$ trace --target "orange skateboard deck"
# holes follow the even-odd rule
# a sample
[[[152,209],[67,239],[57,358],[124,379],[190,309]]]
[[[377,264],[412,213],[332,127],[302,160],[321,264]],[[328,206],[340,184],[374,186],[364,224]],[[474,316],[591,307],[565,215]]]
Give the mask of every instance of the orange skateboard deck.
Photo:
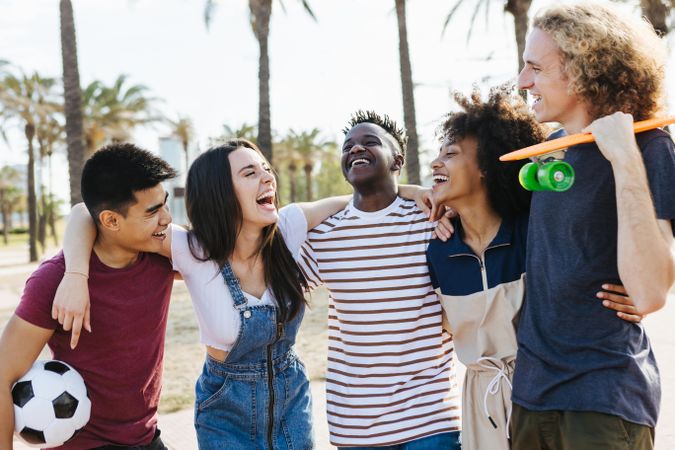
[[[500,161],[514,161],[543,155],[557,151],[568,147],[585,143],[589,143],[594,141],[594,136],[590,133],[579,133],[544,142],[505,154],[500,157]],[[661,127],[675,123],[675,116],[669,116],[665,117],[645,120],[634,123],[634,132],[637,134],[652,129]]]

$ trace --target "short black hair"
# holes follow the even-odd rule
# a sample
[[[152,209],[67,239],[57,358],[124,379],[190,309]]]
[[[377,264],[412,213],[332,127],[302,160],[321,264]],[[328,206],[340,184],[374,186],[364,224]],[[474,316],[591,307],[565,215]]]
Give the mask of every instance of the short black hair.
[[[174,169],[164,160],[149,152],[129,143],[107,145],[96,152],[86,162],[83,169],[81,181],[81,193],[86,206],[97,225],[99,224],[99,214],[104,210],[111,210],[126,216],[129,207],[136,203],[134,192],[154,187],[161,182],[173,178],[177,175]]]
[[[352,128],[362,123],[371,123],[379,126],[385,130],[388,134],[394,138],[400,147],[401,154],[405,159],[408,137],[404,128],[402,128],[393,120],[387,115],[380,115],[374,111],[368,110],[369,111],[359,110],[352,114],[352,116],[347,126],[343,130],[343,132],[346,136]]]
[[[480,89],[474,88],[469,98],[458,92],[454,92],[453,97],[462,110],[447,115],[439,133],[441,141],[447,139],[452,143],[460,141],[467,137],[474,137],[477,141],[477,157],[479,169],[484,175],[491,207],[502,217],[516,215],[530,210],[531,192],[525,190],[519,183],[518,174],[521,167],[529,161],[507,162],[499,162],[499,157],[506,153],[542,142],[547,135],[547,128],[538,122],[523,100],[515,91],[513,85],[505,84],[491,89],[487,100],[482,102]]]

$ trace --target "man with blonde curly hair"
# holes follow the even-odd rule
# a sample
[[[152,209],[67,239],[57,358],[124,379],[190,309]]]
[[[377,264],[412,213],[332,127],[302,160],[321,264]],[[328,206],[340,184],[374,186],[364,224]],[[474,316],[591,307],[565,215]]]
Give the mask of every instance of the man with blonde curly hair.
[[[626,306],[626,312],[650,313],[662,308],[675,279],[675,257],[672,250],[675,207],[675,153],[672,138],[661,129],[634,135],[631,122],[656,116],[662,108],[666,47],[648,23],[624,15],[608,5],[589,3],[550,7],[536,15],[523,56],[525,66],[517,83],[532,95],[534,115],[541,122],[559,122],[563,129],[552,137],[586,131],[592,132],[597,142],[568,148],[565,159],[575,168],[576,182],[566,193],[534,192],[528,233],[527,296],[518,328],[518,352],[513,387],[512,445],[514,449],[652,449],[660,399],[659,372],[643,326],[622,321],[596,301],[597,289],[608,280],[622,280],[636,307]]]

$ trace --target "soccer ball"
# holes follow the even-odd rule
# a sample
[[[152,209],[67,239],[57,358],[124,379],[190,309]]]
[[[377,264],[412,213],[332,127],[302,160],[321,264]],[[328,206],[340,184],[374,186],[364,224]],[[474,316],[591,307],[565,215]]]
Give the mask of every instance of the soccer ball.
[[[69,365],[61,361],[52,360],[50,361],[37,361],[27,373],[15,383],[12,389],[12,395],[14,407],[15,433],[31,447],[57,447],[69,440],[89,421],[91,404],[84,381],[79,373]]]

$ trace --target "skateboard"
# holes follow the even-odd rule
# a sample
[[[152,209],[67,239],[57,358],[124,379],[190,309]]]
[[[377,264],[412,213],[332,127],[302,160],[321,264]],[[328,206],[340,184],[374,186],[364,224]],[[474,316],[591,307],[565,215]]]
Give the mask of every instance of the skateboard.
[[[534,161],[524,165],[519,172],[519,181],[524,188],[531,191],[546,191],[563,192],[569,189],[574,183],[575,174],[571,165],[563,160],[567,148],[576,145],[593,142],[595,137],[590,133],[579,133],[548,141],[505,154],[500,157],[500,161],[514,161],[529,158]],[[649,130],[675,123],[675,115],[659,118],[635,122],[633,127],[636,134]]]

